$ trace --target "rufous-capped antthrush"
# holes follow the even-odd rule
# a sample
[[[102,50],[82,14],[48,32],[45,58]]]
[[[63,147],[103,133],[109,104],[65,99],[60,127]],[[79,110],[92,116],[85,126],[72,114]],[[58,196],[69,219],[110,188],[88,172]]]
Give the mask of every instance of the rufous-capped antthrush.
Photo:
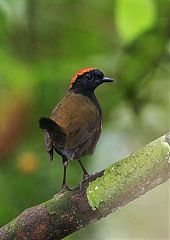
[[[81,161],[81,157],[88,154],[92,154],[95,149],[96,145],[101,133],[102,115],[101,109],[98,101],[94,93],[94,91],[100,84],[113,81],[111,78],[105,77],[103,73],[98,69],[92,68],[85,68],[80,70],[75,74],[71,80],[70,86],[66,94],[63,99],[59,102],[53,110],[50,118],[41,117],[39,121],[40,127],[45,133],[45,146],[51,160],[53,159],[53,149],[62,157],[64,168],[64,172],[62,188],[67,188],[66,179],[66,171],[69,160],[77,160],[79,163],[84,173],[84,178],[88,176],[88,174],[83,165]]]

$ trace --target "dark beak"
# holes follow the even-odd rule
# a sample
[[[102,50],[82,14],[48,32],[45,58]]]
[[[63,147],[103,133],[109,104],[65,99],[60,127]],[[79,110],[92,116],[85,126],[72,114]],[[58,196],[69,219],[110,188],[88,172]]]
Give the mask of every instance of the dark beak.
[[[110,78],[106,77],[103,77],[102,80],[103,84],[105,82],[114,82],[114,80]]]

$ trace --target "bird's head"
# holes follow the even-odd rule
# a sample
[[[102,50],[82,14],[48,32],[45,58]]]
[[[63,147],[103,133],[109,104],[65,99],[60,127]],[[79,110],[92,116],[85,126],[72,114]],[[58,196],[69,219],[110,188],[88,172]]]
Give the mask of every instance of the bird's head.
[[[104,76],[103,71],[102,73],[99,69],[93,68],[84,68],[80,70],[72,77],[70,84],[70,88],[69,89],[75,90],[80,92],[89,91],[94,91],[96,87],[103,83],[108,82],[113,82],[113,79],[109,78]]]

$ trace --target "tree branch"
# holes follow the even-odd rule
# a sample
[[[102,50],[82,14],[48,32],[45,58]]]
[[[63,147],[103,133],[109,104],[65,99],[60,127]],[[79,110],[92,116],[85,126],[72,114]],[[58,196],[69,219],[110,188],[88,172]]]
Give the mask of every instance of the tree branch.
[[[34,207],[27,209],[23,212],[15,219],[0,229],[0,239],[4,240],[15,239],[23,240],[27,239],[34,240],[61,239],[83,227],[108,215],[151,189],[164,182],[170,177],[170,160],[169,156],[170,148],[170,135],[166,134],[160,138],[150,143],[139,150],[135,153],[130,155],[124,159],[115,163],[104,170],[91,176],[77,187],[72,190],[64,192],[60,192],[48,201]]]

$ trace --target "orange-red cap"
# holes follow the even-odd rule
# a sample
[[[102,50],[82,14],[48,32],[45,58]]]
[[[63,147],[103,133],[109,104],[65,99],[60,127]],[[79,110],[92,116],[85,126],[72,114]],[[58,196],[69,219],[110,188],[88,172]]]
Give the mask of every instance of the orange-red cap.
[[[76,72],[76,73],[72,78],[70,84],[70,88],[75,81],[76,81],[77,77],[83,75],[85,73],[95,69],[96,68],[92,68],[88,67],[86,68],[80,69],[80,70]]]

